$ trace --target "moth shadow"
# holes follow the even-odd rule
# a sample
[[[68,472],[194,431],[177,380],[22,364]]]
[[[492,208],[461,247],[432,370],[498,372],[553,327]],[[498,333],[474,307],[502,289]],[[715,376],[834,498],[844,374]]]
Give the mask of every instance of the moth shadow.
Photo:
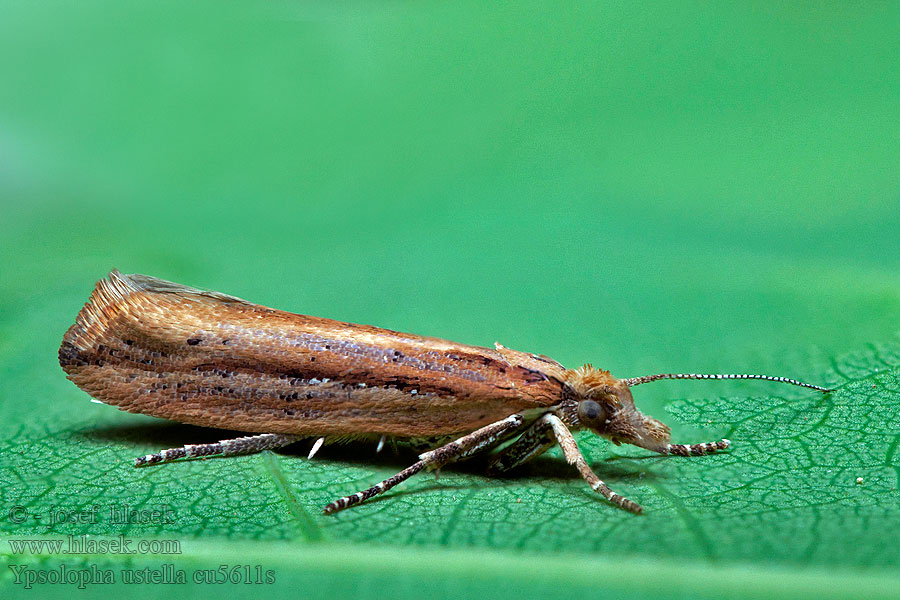
[[[117,425],[74,432],[74,436],[80,438],[85,444],[102,445],[116,444],[123,445],[134,444],[134,457],[143,456],[148,449],[154,452],[172,448],[209,443],[252,435],[247,432],[203,427],[169,422],[129,425]],[[349,441],[323,445],[313,460],[331,460],[350,464],[404,468],[417,461],[417,452],[407,445],[386,443],[381,452],[376,452],[377,441]],[[276,450],[277,454],[306,460],[316,438],[311,436]],[[229,459],[233,457],[211,456],[183,459],[177,461]]]
[[[411,446],[404,444],[396,444],[386,441],[381,451],[377,451],[378,444],[377,440],[359,440],[325,443],[312,460],[317,461],[323,460],[357,466],[371,466],[395,468],[399,471],[418,461],[418,454],[424,450],[415,451]],[[316,438],[312,437],[297,442],[278,450],[279,454],[301,458],[306,460]]]
[[[495,474],[487,474],[488,458],[478,456],[461,462],[449,464],[441,469],[442,473],[460,473],[505,481],[528,480],[565,480],[582,479],[576,469],[561,458],[549,456],[541,456],[521,466],[506,472]],[[378,466],[395,468],[399,471],[418,461],[418,452],[406,444],[400,443],[395,446],[387,443],[381,453],[375,453],[375,444],[362,441],[355,441],[323,447],[316,456],[316,460],[320,458],[360,466]],[[591,466],[602,479],[615,482],[654,478],[655,475],[624,465],[614,465],[604,461]],[[299,442],[279,452],[288,455],[298,455],[305,458],[311,442]],[[438,482],[433,488],[447,487]],[[419,489],[428,489],[430,485]]]
[[[466,492],[474,487],[485,488],[493,486],[499,489],[509,482],[519,482],[536,485],[550,481],[566,482],[581,481],[581,475],[561,457],[540,456],[526,464],[506,472],[495,474],[487,474],[488,457],[477,457],[458,463],[453,463],[441,469],[440,476],[436,477],[434,473],[422,472],[417,477],[427,480],[412,487],[408,487],[369,499],[365,503],[371,505],[390,501],[398,495],[406,497],[437,492]],[[388,467],[400,471],[418,460],[418,453],[402,443],[394,449],[382,451],[381,455],[372,455],[375,445],[364,442],[352,442],[344,445],[323,448],[318,457],[363,467],[374,466]],[[599,477],[613,487],[626,482],[647,483],[664,479],[666,475],[660,475],[642,470],[639,466],[598,461],[591,466]],[[482,481],[462,480],[445,476],[451,472],[479,477]],[[295,453],[305,455],[302,444],[296,444],[284,454]],[[368,485],[377,484],[378,480],[372,480]]]
[[[509,480],[529,479],[542,480],[552,479],[560,480],[582,479],[574,466],[570,465],[562,458],[547,456],[540,456],[528,463],[496,477]],[[626,463],[620,465],[611,463],[608,459],[604,461],[592,461],[591,468],[600,478],[608,484],[613,484],[617,482],[642,481],[651,481],[665,478],[664,475],[648,472]]]
[[[117,425],[80,431],[72,434],[87,443],[122,444],[129,443],[135,445],[135,456],[145,454],[146,445],[157,446],[159,450],[184,446],[186,444],[198,444],[211,443],[226,439],[248,435],[242,432],[214,429],[168,422],[132,425]]]
[[[148,444],[155,451],[181,447],[187,444],[203,444],[250,435],[245,432],[216,429],[168,422],[119,425],[81,431],[73,434],[89,444],[131,444],[135,446],[133,455],[124,458],[136,458],[145,454]],[[376,467],[402,470],[416,462],[421,451],[403,442],[386,442],[381,451],[377,452],[377,440],[353,440],[327,444],[320,449],[313,460],[324,460],[361,467]],[[461,473],[501,481],[567,481],[581,478],[576,469],[562,458],[544,455],[512,470],[497,474],[487,474],[487,457],[478,457],[445,466],[441,473]],[[613,456],[601,461],[593,461],[592,468],[600,478],[611,485],[619,482],[660,480],[666,477],[661,474],[645,471],[636,463],[651,458],[668,458],[654,455],[636,457]],[[306,460],[316,438],[310,437],[275,451],[280,455]],[[468,489],[472,484],[456,482],[448,478],[442,477],[432,483],[401,492],[414,494],[449,488]],[[186,460],[215,460],[232,458],[212,456]],[[379,502],[382,498],[373,498],[369,503]]]
[[[469,480],[461,481],[442,476],[436,479],[433,473],[424,472],[420,474],[431,479],[428,483],[421,483],[412,488],[408,488],[377,496],[365,502],[371,505],[391,501],[397,494],[405,497],[444,491],[464,492],[476,486],[480,488],[491,486],[491,481],[496,481],[495,485],[500,488],[503,482],[525,482],[536,485],[549,481],[564,481],[581,480],[581,476],[573,466],[567,464],[564,459],[550,456],[541,456],[524,465],[503,473],[491,475],[486,474],[487,459],[476,458],[445,467],[440,473],[462,473],[482,477],[486,480],[478,484]],[[603,462],[591,466],[598,476],[613,488],[624,482],[647,483],[664,479],[666,475],[660,475],[643,471],[637,468],[630,468],[626,465],[618,466]],[[399,470],[408,466],[417,459],[415,453],[410,453],[410,462],[394,462]],[[368,462],[364,463],[356,457],[348,457],[348,461],[360,464],[373,464]],[[586,487],[586,493],[590,496],[596,496]]]

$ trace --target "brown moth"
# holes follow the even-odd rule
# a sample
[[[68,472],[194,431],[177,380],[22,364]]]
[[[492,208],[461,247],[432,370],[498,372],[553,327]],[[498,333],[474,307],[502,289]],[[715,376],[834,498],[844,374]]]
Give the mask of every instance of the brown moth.
[[[325,441],[366,438],[383,441],[388,438],[428,443],[433,449],[422,454],[413,465],[373,487],[327,504],[323,512],[330,514],[359,503],[394,486],[422,470],[434,470],[452,462],[489,452],[489,472],[502,472],[525,463],[557,444],[591,487],[614,505],[639,514],[642,508],[614,492],[595,475],[580,452],[571,432],[585,428],[617,444],[628,443],[662,454],[697,456],[728,448],[729,440],[687,445],[670,443],[670,428],[636,409],[630,387],[659,379],[765,379],[826,391],[830,390],[779,376],[716,374],[662,374],[621,380],[589,365],[569,370],[546,356],[512,350],[497,343],[493,349],[271,309],[224,294],[197,289],[138,274],[126,275],[114,270],[97,284],[90,298],[64,336],[58,358],[70,381],[99,401],[129,411],[195,425],[249,432],[250,436],[166,450],[134,460],[137,467],[185,458],[243,454],[278,448],[308,437],[317,438],[310,459]]]

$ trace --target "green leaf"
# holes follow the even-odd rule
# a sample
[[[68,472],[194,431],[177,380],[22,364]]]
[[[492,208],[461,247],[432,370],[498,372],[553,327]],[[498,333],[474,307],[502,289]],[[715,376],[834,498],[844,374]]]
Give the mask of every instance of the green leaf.
[[[559,457],[542,458],[513,478],[489,479],[473,473],[445,471],[439,483],[421,476],[376,500],[333,517],[321,516],[320,507],[330,500],[391,475],[410,461],[409,453],[376,457],[368,444],[325,450],[312,462],[297,454],[272,454],[182,463],[136,470],[127,459],[162,447],[217,438],[216,434],[193,427],[158,425],[143,417],[112,414],[112,425],[63,428],[42,437],[31,431],[8,436],[2,449],[3,507],[21,507],[4,524],[6,562],[48,569],[63,562],[57,554],[37,552],[49,563],[9,552],[10,541],[68,535],[92,535],[181,540],[189,550],[177,556],[94,556],[120,569],[173,562],[191,573],[231,553],[244,559],[234,564],[263,564],[290,578],[301,577],[289,556],[305,564],[324,554],[373,555],[352,566],[341,560],[326,563],[325,572],[347,568],[365,578],[398,560],[428,557],[433,574],[452,589],[472,583],[462,574],[485,570],[483,562],[520,569],[540,568],[547,576],[532,575],[540,585],[572,575],[567,570],[595,555],[636,578],[627,584],[574,576],[573,588],[590,585],[648,595],[656,584],[642,580],[635,564],[679,575],[696,571],[697,580],[683,581],[692,595],[710,592],[710,564],[742,572],[730,564],[748,562],[763,574],[791,564],[823,568],[823,572],[779,573],[779,582],[805,592],[849,593],[859,584],[877,594],[892,589],[876,573],[860,580],[852,568],[896,567],[900,552],[890,541],[900,536],[900,493],[897,489],[897,448],[900,347],[886,344],[839,362],[828,383],[837,389],[825,397],[817,393],[677,401],[667,407],[675,421],[727,436],[736,443],[730,452],[706,457],[656,457],[639,450],[610,449],[583,435],[583,447],[597,458],[596,469],[616,490],[644,503],[646,515],[637,517],[611,507],[592,492]],[[743,574],[734,584],[749,595],[764,595],[776,589]],[[461,550],[447,554],[410,552],[416,546],[509,551],[475,555]],[[123,511],[147,511],[149,522],[121,523]],[[295,546],[272,545],[278,540],[294,540]],[[190,541],[219,539],[215,546]],[[398,546],[396,554],[383,546]]]
[[[769,7],[683,2],[676,5],[515,3],[321,4],[255,2],[142,4],[86,0],[77,3],[5,2],[0,28],[0,257],[0,595],[69,597],[77,584],[15,583],[18,573],[111,568],[116,584],[90,584],[87,593],[176,598],[212,593],[252,597],[566,597],[797,598],[894,597],[900,573],[898,471],[900,272],[896,107],[900,84],[898,7]],[[589,361],[622,377],[664,372],[763,372],[837,387],[829,395],[759,382],[659,382],[635,388],[639,407],[670,425],[678,443],[731,438],[732,450],[703,458],[659,457],[580,434],[578,441],[605,482],[647,509],[640,518],[609,506],[554,451],[505,478],[486,478],[474,463],[415,478],[373,501],[329,518],[319,514],[324,503],[388,477],[414,460],[408,448],[376,454],[372,443],[325,447],[309,462],[307,441],[283,452],[133,469],[135,455],[231,435],[133,415],[94,403],[65,379],[55,357],[61,339],[97,280],[113,267],[222,291],[278,308],[478,344],[541,352],[573,367]],[[239,578],[274,571],[274,585],[126,584],[122,574],[165,565],[207,582],[224,565]],[[17,544],[69,539],[177,542],[180,553],[61,552]]]

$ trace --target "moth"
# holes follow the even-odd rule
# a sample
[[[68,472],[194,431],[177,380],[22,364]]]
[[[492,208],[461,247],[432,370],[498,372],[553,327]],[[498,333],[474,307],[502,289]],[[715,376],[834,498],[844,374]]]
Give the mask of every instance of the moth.
[[[123,410],[199,426],[241,431],[252,435],[171,449],[134,459],[137,467],[189,458],[246,454],[283,447],[305,438],[316,438],[309,458],[326,442],[359,439],[408,441],[430,448],[414,464],[370,488],[328,503],[323,510],[328,515],[362,502],[393,487],[417,473],[480,455],[487,456],[488,473],[501,473],[524,464],[556,445],[590,486],[612,504],[640,514],[642,506],[612,491],[590,468],[571,432],[586,429],[618,445],[628,443],[663,455],[696,456],[722,451],[731,445],[728,439],[691,445],[670,443],[670,427],[636,409],[631,387],[660,379],[762,379],[824,391],[829,389],[782,377],[740,374],[663,374],[620,379],[589,364],[572,370],[543,355],[513,350],[498,344],[488,348],[272,309],[221,293],[202,290],[143,275],[112,272],[98,283],[63,340],[57,357],[68,378],[95,399]]]

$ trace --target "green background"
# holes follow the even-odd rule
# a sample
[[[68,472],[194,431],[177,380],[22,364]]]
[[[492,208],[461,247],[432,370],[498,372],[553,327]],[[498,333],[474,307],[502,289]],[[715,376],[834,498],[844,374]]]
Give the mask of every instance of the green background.
[[[897,3],[522,3],[204,2],[3,2],[0,6],[0,407],[0,590],[22,596],[71,596],[73,586],[47,585],[24,591],[5,565],[136,568],[171,563],[187,571],[250,563],[277,572],[274,586],[119,586],[133,597],[176,597],[203,592],[280,597],[458,597],[466,595],[648,597],[890,597],[900,584],[898,461],[900,266],[900,71]],[[614,489],[646,506],[638,518],[599,501],[556,452],[507,478],[486,479],[473,466],[413,479],[382,499],[330,518],[318,514],[323,503],[378,481],[412,461],[410,451],[376,453],[370,444],[329,447],[307,462],[304,443],[281,453],[132,470],[131,458],[171,446],[219,439],[220,432],[167,423],[97,405],[65,379],[55,359],[59,341],[97,280],[113,267],[222,291],[277,308],[473,343],[541,352],[571,367],[589,361],[622,377],[673,371],[770,372],[839,387],[831,396],[760,383],[661,382],[635,390],[641,408],[672,425],[677,442],[732,438],[732,452],[693,459],[663,458],[579,436],[597,471]],[[16,555],[8,541],[86,534],[181,540],[179,556]],[[173,509],[174,523],[46,523],[53,510],[77,511],[94,505]],[[16,523],[6,512],[16,505],[43,519]],[[110,590],[95,585],[78,596]]]

